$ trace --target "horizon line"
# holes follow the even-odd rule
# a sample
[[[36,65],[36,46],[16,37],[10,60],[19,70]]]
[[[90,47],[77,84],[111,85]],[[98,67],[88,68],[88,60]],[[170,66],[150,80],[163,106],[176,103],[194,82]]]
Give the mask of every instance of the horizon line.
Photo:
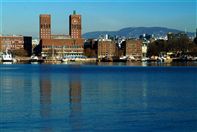
[[[138,27],[132,26],[134,27],[127,27],[121,28],[117,30],[111,30],[107,31],[103,30],[98,31],[100,30],[94,31],[89,31],[82,34],[83,35],[87,33],[98,32],[114,32],[119,31],[126,28],[164,28],[172,30],[177,30],[181,32],[188,33],[186,34],[191,33],[197,33],[194,31],[195,32],[188,31],[186,32],[182,30],[174,28],[167,27],[153,26],[136,26]],[[36,37],[36,38],[40,36],[38,35],[39,36],[30,35],[16,34],[6,34],[0,33],[0,36],[6,35],[9,36],[29,36]],[[60,33],[62,34],[50,34],[53,35],[67,35],[69,34],[62,33],[64,34]],[[195,31],[197,29],[196,27]]]

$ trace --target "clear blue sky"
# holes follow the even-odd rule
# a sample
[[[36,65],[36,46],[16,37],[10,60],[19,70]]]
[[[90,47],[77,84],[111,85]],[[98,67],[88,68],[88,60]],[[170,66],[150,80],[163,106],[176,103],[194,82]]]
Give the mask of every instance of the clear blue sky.
[[[82,15],[83,29],[82,28],[83,33],[91,31],[114,30],[118,30],[124,27],[137,27],[141,26],[145,27],[158,26],[173,28],[181,30],[185,30],[194,32],[197,25],[197,0],[0,0],[0,34],[16,34],[38,36],[39,30],[39,14],[52,14],[52,34],[68,34],[69,29],[68,26],[69,26],[68,19],[73,10]]]

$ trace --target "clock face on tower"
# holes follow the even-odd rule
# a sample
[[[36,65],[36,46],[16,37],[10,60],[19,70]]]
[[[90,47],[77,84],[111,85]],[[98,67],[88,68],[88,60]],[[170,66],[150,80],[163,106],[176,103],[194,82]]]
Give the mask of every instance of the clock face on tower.
[[[73,25],[74,24],[77,24],[78,22],[78,20],[76,18],[72,20]]]
[[[77,15],[73,14],[75,15],[70,15],[69,20],[69,27],[70,25],[69,29],[69,33],[72,39],[73,38],[81,38],[81,15]]]

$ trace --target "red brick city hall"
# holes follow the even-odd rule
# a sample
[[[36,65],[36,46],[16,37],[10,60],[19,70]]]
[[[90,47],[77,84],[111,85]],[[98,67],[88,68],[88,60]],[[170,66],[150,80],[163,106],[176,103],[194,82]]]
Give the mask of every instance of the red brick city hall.
[[[44,14],[40,15],[40,43],[42,50],[42,55],[49,56],[49,57],[54,55],[54,56],[58,57],[62,57],[68,55],[81,55],[83,54],[83,50],[84,40],[85,39],[81,38],[82,24],[81,15],[78,14],[74,11],[72,15],[69,16],[69,35],[52,35],[51,32],[51,15],[48,14]]]

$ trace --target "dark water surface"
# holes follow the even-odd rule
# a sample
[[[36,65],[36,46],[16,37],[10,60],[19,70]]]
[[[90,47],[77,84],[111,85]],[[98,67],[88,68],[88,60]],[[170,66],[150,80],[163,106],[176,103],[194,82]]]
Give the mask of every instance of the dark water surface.
[[[124,131],[169,131],[184,132],[197,131],[197,67],[140,67],[118,66],[62,65],[25,65],[19,64],[17,65],[0,65],[0,131],[41,131],[45,132],[64,131],[82,131],[86,132],[97,131],[117,132]]]

